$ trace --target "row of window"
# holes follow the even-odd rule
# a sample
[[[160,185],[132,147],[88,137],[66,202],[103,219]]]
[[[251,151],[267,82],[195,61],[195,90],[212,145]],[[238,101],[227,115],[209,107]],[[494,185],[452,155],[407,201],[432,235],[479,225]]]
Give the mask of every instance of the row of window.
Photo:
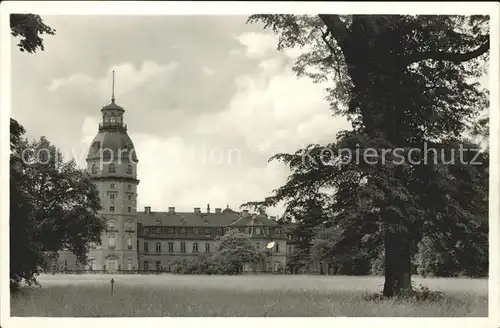
[[[114,189],[116,188],[116,184],[114,183],[110,183],[110,189]],[[128,184],[128,185],[127,187],[130,192],[132,189],[132,184]]]
[[[115,199],[116,197],[117,196],[113,193],[112,193],[109,195],[110,199]],[[132,195],[130,194],[127,195],[128,200],[132,200]]]
[[[118,230],[116,226],[116,222],[114,220],[111,220],[107,221],[107,229],[110,230]],[[126,222],[125,227],[126,230],[133,230],[133,222],[129,220],[129,221]]]
[[[169,253],[173,253],[175,252],[174,243],[175,242],[168,242],[168,251]],[[199,245],[196,241],[192,245],[192,253],[199,253]],[[161,253],[162,249],[161,244],[162,246],[161,242],[156,242],[155,245],[155,250],[157,253]],[[182,253],[186,253],[186,242],[180,242],[180,252]],[[149,244],[146,240],[144,243],[144,252],[147,253],[149,252]],[[210,253],[210,245],[209,243],[205,243],[205,253]],[[277,242],[274,249],[276,253],[280,252],[279,244]],[[256,247],[257,249],[261,249],[261,247],[260,243],[256,243]]]
[[[108,167],[108,173],[116,173],[116,168],[114,164],[110,164]],[[97,174],[98,172],[98,168],[96,164],[93,164],[92,167],[91,172],[92,170],[92,174]],[[133,170],[132,165],[128,165],[127,168],[127,174],[132,174],[133,172]]]
[[[109,212],[115,212],[115,205],[114,207],[113,205],[109,207]],[[132,207],[128,206],[130,207],[127,207],[127,212],[131,213],[132,211]]]
[[[270,235],[268,227],[246,227],[244,232],[248,235],[262,236],[265,237]],[[158,235],[158,236],[162,234],[162,228],[159,227],[155,228],[151,228],[145,227],[143,231],[143,235]],[[186,236],[187,233],[191,232],[190,229],[192,229],[192,234],[195,236],[199,236],[199,228],[179,228],[179,236]],[[203,228],[205,237],[211,237],[212,233],[212,228]],[[223,233],[223,228],[216,228],[216,236],[221,236]],[[281,236],[281,230],[277,227],[274,231],[274,235],[278,237]],[[169,236],[173,236],[175,232],[174,228],[168,228],[167,232]],[[224,228],[224,233],[227,233],[231,228],[229,227]]]
[[[108,237],[108,249],[115,249],[116,247],[116,235],[114,234],[109,234]],[[127,239],[127,249],[132,249],[132,234],[128,234]],[[91,245],[91,249],[96,249],[97,247],[97,245],[93,243]]]
[[[199,253],[199,244],[195,241],[192,245],[192,253]],[[175,252],[174,243],[175,242],[168,242],[168,251],[169,253],[173,253]],[[180,252],[182,253],[186,253],[186,242],[180,242]],[[161,252],[161,242],[156,242],[155,249],[156,252]],[[144,251],[145,253],[149,252],[149,244],[148,242],[144,242]],[[205,247],[205,253],[210,253],[210,244],[206,242]]]

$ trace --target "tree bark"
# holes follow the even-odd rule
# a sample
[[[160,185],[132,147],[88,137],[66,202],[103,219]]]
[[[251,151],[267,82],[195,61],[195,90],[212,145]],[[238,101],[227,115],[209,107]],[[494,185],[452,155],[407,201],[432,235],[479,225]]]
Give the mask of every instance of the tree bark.
[[[383,296],[390,297],[396,296],[402,293],[410,291],[412,287],[411,282],[411,255],[409,245],[403,233],[399,232],[391,232],[386,230],[384,239],[385,255],[385,280],[383,292]]]

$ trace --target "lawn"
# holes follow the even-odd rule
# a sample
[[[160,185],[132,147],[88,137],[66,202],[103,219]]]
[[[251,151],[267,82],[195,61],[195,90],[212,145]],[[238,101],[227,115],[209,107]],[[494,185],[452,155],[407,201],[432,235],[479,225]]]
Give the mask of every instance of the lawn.
[[[487,297],[488,283],[486,279],[456,279],[446,278],[434,279],[414,278],[415,282],[443,292],[447,295],[443,300],[433,302],[367,301],[362,298],[364,294],[382,290],[383,277],[305,276],[294,275],[204,276],[161,275],[44,275],[39,277],[42,288],[24,288],[20,294],[11,299],[11,316],[89,317],[146,317],[179,316],[189,317],[204,316],[269,316],[280,317],[343,316],[352,317],[375,316],[462,317],[466,316],[479,317],[488,317],[488,304]],[[110,280],[112,276],[116,282],[112,296],[110,292]]]

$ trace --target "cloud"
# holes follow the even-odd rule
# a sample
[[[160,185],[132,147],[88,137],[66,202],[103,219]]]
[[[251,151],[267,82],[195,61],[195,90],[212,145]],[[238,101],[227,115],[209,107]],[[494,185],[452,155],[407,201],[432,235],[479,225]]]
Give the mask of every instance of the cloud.
[[[202,68],[203,73],[207,75],[213,75],[215,72],[215,70],[209,67],[206,66]]]
[[[238,36],[237,39],[240,43],[246,47],[246,55],[250,57],[257,58],[263,57],[267,51],[272,50],[276,50],[277,42],[277,37],[270,33],[265,33],[247,32],[249,33],[244,33]]]
[[[178,63],[172,62],[167,65],[160,65],[153,61],[149,60],[145,60],[140,68],[137,69],[132,63],[122,63],[109,68],[104,77],[97,79],[84,74],[77,74],[67,77],[54,79],[47,89],[51,92],[57,92],[63,89],[83,90],[92,89],[97,90],[99,98],[105,98],[110,96],[112,87],[112,73],[114,70],[116,75],[115,82],[115,96],[118,97],[134,90],[157,77],[167,77],[175,71],[178,67]]]

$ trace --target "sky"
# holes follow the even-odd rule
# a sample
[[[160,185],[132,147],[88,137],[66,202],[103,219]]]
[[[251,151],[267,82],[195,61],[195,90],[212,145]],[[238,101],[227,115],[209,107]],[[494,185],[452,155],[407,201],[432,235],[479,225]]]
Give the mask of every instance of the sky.
[[[139,158],[138,171],[138,211],[149,205],[153,211],[165,211],[173,205],[179,211],[192,211],[194,207],[224,208],[228,205],[235,210],[244,202],[261,200],[283,185],[289,173],[284,164],[268,161],[269,157],[279,152],[294,152],[310,143],[331,142],[339,131],[350,127],[345,119],[333,116],[325,99],[325,87],[306,78],[297,78],[291,68],[300,50],[276,51],[277,38],[259,25],[247,25],[245,16],[44,16],[44,22],[56,30],[56,35],[44,37],[45,51],[34,54],[21,53],[15,46],[16,40],[12,39],[12,116],[26,128],[28,139],[44,136],[59,148],[67,158],[74,157],[83,168],[90,143],[97,133],[101,115],[100,109],[111,101],[112,71],[115,70],[115,89],[116,103],[125,109],[124,119]],[[269,215],[281,215],[283,208],[268,209]]]

